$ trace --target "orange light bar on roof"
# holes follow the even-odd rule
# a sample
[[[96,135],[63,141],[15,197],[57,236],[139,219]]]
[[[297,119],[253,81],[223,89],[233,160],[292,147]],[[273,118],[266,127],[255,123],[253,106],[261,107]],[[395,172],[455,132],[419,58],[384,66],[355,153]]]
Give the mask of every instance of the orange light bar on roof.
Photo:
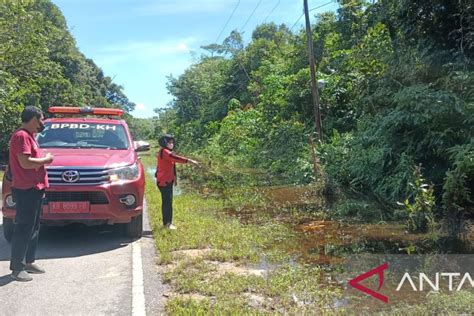
[[[77,107],[50,107],[48,110],[49,113],[68,114],[80,114],[81,110],[81,108]]]
[[[92,114],[99,115],[110,115],[121,116],[124,114],[124,110],[120,109],[102,108],[92,108]]]
[[[75,107],[60,107],[54,106],[56,107],[50,107],[48,110],[49,113],[60,114],[84,114],[101,115],[122,116],[125,112],[121,109],[105,108],[101,108],[81,107],[83,108]]]

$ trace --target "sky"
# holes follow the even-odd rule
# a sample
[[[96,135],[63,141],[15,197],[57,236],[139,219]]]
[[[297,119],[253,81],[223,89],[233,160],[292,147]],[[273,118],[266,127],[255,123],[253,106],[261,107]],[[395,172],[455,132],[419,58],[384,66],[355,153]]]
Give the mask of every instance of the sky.
[[[294,26],[293,31],[303,27],[303,0],[142,0],[52,0],[62,12],[79,49],[87,58],[91,58],[117,84],[123,86],[125,94],[136,106],[133,116],[143,118],[155,116],[154,109],[167,107],[172,98],[166,89],[167,77],[172,74],[176,78],[204,52],[199,47],[213,43],[220,43],[235,29],[242,32],[245,43],[249,42],[253,28],[264,22],[284,23],[290,27]],[[329,0],[308,0],[309,9],[325,5],[321,8],[311,11],[312,19],[319,12],[337,10],[337,3]]]

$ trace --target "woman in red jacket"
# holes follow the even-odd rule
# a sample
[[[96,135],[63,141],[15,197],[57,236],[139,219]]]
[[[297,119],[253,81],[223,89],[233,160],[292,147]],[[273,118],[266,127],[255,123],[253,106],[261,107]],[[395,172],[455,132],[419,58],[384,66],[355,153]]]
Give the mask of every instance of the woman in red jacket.
[[[157,184],[161,193],[162,201],[162,211],[163,225],[170,229],[176,229],[176,226],[172,224],[172,208],[173,186],[176,182],[176,163],[192,163],[194,166],[199,164],[197,161],[184,157],[176,155],[172,151],[174,147],[174,138],[172,135],[166,134],[159,139],[159,144],[161,148],[157,155],[157,170],[156,172]]]

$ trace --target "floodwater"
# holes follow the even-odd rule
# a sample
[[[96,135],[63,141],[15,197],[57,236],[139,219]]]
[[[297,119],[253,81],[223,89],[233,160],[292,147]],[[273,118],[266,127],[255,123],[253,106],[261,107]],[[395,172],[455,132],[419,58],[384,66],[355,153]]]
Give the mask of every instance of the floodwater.
[[[349,255],[362,253],[391,254],[431,253],[437,249],[437,242],[435,237],[428,233],[409,233],[403,223],[389,222],[370,223],[356,222],[347,223],[336,220],[331,220],[331,207],[328,208],[311,186],[288,186],[260,189],[266,201],[266,206],[262,208],[245,207],[237,210],[233,208],[225,209],[228,215],[238,218],[243,224],[254,223],[259,224],[266,220],[264,214],[270,218],[289,225],[293,230],[296,240],[292,240],[286,247],[288,252],[298,261],[309,264],[339,264],[341,260]],[[469,253],[473,249],[464,249],[464,253]]]
[[[347,220],[342,221],[336,220],[331,215],[334,201],[322,200],[315,187],[311,186],[279,186],[258,188],[254,196],[242,197],[248,201],[248,205],[233,207],[231,202],[224,210],[224,214],[237,218],[242,224],[263,224],[268,221],[277,221],[286,225],[292,233],[287,240],[275,245],[289,254],[290,265],[313,265],[323,267],[324,274],[321,279],[328,288],[344,288],[344,295],[334,300],[333,308],[347,308],[367,313],[388,308],[387,304],[381,303],[364,295],[348,287],[346,279],[343,283],[337,278],[341,267],[348,256],[362,254],[428,254],[440,252],[439,245],[435,237],[429,234],[415,234],[407,232],[402,222],[380,222],[376,219],[370,223]],[[398,292],[390,299],[394,301],[417,304],[425,300],[426,292]],[[206,187],[198,187],[186,182],[183,188],[191,186],[193,192],[200,192],[204,196],[214,196],[226,199],[222,192],[214,192]],[[474,223],[470,222],[471,229],[467,236],[467,244],[470,248],[464,248],[461,253],[473,253],[474,237]],[[257,268],[272,270],[276,266],[266,258],[262,258]],[[383,291],[388,292],[393,290],[393,285],[387,279]],[[154,175],[155,167],[149,167],[145,169],[149,175]],[[264,203],[253,203],[256,195],[263,199]],[[348,289],[353,291],[347,294]],[[377,288],[376,284],[372,287]]]
[[[428,233],[408,233],[403,223],[391,222],[368,223],[358,222],[344,222],[336,220],[331,220],[331,206],[320,199],[313,186],[285,186],[260,189],[266,201],[266,207],[262,208],[245,207],[238,210],[231,208],[226,209],[227,214],[237,218],[244,224],[261,223],[267,220],[276,220],[289,226],[293,234],[293,238],[288,238],[287,242],[282,242],[276,247],[282,247],[290,255],[292,264],[302,264],[317,265],[324,268],[325,273],[324,282],[328,287],[347,287],[346,282],[337,282],[339,270],[346,263],[346,259],[352,255],[375,254],[431,254],[444,251],[440,247],[436,237]],[[346,291],[342,298],[334,301],[334,308],[346,307],[368,312],[378,310],[383,310],[390,307],[376,300],[370,300],[353,289],[350,295]],[[390,297],[393,302],[404,302],[410,304],[417,304],[426,300],[427,292],[395,291],[396,284],[386,279],[385,292],[396,293]],[[467,236],[466,242],[462,244],[463,248],[459,248],[462,253],[472,254],[474,242],[474,226],[470,223],[471,229]],[[377,284],[372,287],[377,289]]]

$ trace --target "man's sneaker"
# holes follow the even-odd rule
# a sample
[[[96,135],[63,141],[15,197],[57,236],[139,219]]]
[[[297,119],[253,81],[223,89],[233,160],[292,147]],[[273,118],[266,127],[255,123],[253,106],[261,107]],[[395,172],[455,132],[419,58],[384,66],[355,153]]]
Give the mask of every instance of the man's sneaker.
[[[41,268],[41,267],[36,264],[32,263],[33,264],[26,264],[26,268],[25,269],[28,273],[37,274],[41,274],[45,273],[45,270]]]
[[[178,228],[176,226],[172,224],[168,224],[167,227],[167,228],[171,230],[175,230]]]
[[[24,282],[30,281],[33,279],[26,271],[22,270],[23,271],[13,271],[11,275],[12,278],[17,281]]]

